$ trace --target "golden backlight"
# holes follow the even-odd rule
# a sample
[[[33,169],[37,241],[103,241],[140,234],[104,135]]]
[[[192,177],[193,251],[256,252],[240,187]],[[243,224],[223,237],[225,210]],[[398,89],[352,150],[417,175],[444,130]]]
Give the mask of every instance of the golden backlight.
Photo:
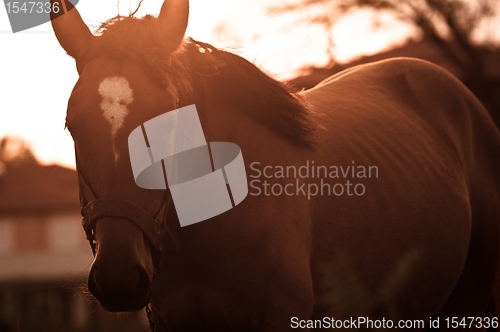
[[[27,140],[33,147],[38,158],[44,163],[59,163],[74,167],[73,143],[68,132],[63,130],[67,100],[78,77],[73,62],[59,46],[52,32],[51,27],[48,23],[18,34],[0,33],[0,42],[9,52],[2,54],[0,85],[2,96],[0,100],[0,136],[15,135]],[[238,54],[257,64],[261,68],[281,79],[288,79],[296,76],[301,68],[309,66],[326,66],[330,61],[328,35],[321,27],[298,22],[299,14],[267,15],[268,7],[281,4],[281,0],[213,0],[191,0],[189,24],[186,35]],[[341,20],[333,33],[336,43],[332,52],[337,62],[344,62],[359,54],[376,52],[389,44],[403,41],[414,32],[409,27],[402,25],[397,29],[373,31],[369,13],[363,12]],[[83,18],[93,32],[104,21],[119,13],[125,15],[134,10],[138,2],[121,1],[118,9],[115,1],[100,2],[98,7],[93,1],[80,1],[77,7]],[[135,16],[159,13],[162,0],[145,0]],[[10,29],[6,13],[0,9],[0,29],[6,32]]]

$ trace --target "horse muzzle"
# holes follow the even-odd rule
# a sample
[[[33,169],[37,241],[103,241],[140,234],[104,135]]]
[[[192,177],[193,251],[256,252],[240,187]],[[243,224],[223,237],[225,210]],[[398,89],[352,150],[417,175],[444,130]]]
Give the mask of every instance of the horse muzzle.
[[[151,286],[154,270],[151,253],[151,249],[139,228],[121,218],[101,217],[97,223],[97,229],[98,235],[96,255],[88,277],[88,290],[100,303],[105,310],[114,312],[123,311],[134,311],[142,309],[149,301]]]
[[[122,273],[115,271],[111,273],[102,268],[98,267],[94,264],[90,272],[88,282],[88,288],[90,292],[100,303],[103,309],[111,312],[134,311],[141,310],[149,301],[151,285],[151,280],[148,274],[144,268],[137,266],[127,272]]]

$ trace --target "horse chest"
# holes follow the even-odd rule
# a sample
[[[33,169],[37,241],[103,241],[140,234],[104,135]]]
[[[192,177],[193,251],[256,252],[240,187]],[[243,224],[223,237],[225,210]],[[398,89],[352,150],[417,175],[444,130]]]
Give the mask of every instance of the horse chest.
[[[235,331],[254,330],[258,329],[260,318],[258,315],[249,315],[249,313],[257,313],[251,300],[245,303],[245,301],[229,296],[222,291],[205,286],[185,285],[182,287],[171,291],[168,296],[170,300],[161,311],[161,315],[164,322],[169,331],[195,331],[199,330],[230,331]]]

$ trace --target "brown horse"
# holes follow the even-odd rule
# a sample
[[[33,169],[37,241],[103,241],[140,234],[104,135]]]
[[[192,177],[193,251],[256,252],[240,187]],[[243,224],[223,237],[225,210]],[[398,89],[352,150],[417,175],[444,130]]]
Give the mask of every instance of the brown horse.
[[[66,123],[74,138],[86,231],[96,252],[88,281],[89,290],[107,311],[136,311],[151,303],[155,331],[284,331],[298,328],[310,330],[331,326],[367,329],[391,325],[416,328],[435,327],[438,317],[441,330],[454,323],[452,317],[478,317],[471,327],[486,327],[495,321],[487,317],[499,260],[500,190],[500,135],[482,105],[456,78],[433,64],[409,59],[397,59],[361,66],[334,76],[309,91],[295,93],[240,57],[184,37],[188,19],[188,0],[166,0],[158,17],[119,18],[106,22],[95,37],[69,2],[62,6],[67,13],[51,20],[60,45],[75,59],[80,76],[69,100]],[[140,189],[134,182],[126,139],[133,129],[155,116],[193,103],[197,107],[207,141],[234,142],[241,147],[249,182],[249,195],[241,204],[217,217],[181,228],[168,191]]]

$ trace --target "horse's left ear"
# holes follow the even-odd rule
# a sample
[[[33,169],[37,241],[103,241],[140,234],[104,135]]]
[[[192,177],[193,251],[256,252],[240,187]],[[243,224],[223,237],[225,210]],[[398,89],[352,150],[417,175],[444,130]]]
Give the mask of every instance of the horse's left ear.
[[[189,0],[165,0],[163,4],[157,21],[159,25],[160,33],[163,36],[168,52],[173,52],[179,48],[183,40],[186,29],[187,28],[189,12]]]
[[[50,16],[54,32],[60,44],[68,54],[74,58],[78,63],[78,60],[85,56],[89,49],[92,41],[95,38],[92,34],[87,26],[82,19],[79,13],[72,3],[67,0],[51,0],[51,8],[58,8],[57,12],[52,10]]]

